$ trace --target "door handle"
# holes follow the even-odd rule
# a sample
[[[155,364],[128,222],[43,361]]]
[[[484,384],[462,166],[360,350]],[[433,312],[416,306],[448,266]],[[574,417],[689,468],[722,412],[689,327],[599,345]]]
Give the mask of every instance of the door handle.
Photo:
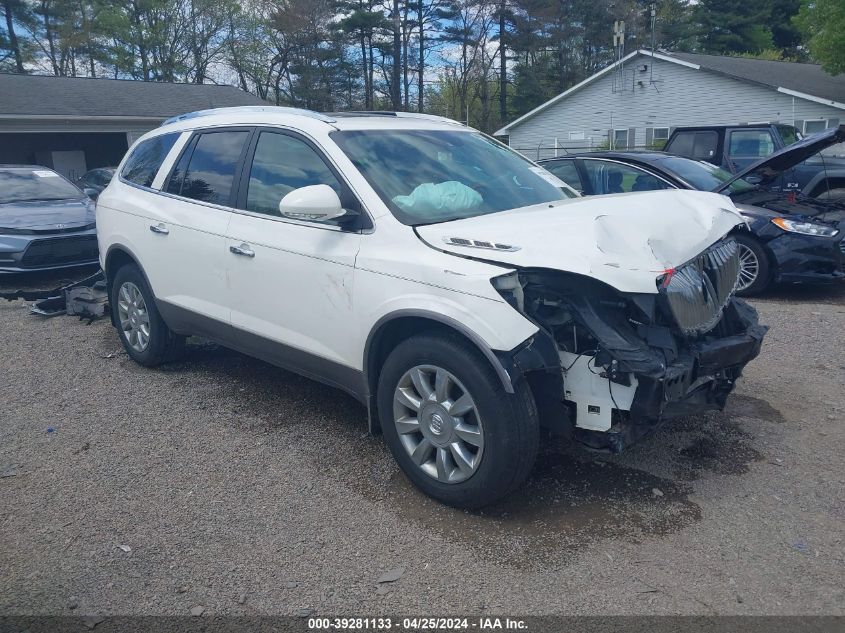
[[[169,234],[169,229],[162,223],[155,225],[150,225],[149,230],[154,233],[166,235]]]
[[[230,246],[229,249],[231,253],[238,255],[249,257],[251,258],[255,256],[255,252],[250,249],[248,245],[244,243],[239,246]]]

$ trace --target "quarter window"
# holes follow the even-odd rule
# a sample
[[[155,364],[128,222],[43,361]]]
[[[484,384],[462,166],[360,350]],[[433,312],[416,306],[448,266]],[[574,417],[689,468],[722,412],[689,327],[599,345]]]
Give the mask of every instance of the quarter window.
[[[167,188],[168,192],[196,200],[225,206],[229,205],[235,173],[249,131],[221,131],[202,133],[193,146],[193,150],[188,149],[179,160],[174,170]]]
[[[279,204],[282,198],[293,190],[303,187],[320,184],[329,185],[341,196],[341,184],[323,160],[312,147],[302,140],[288,135],[270,132],[262,132],[257,143],[252,164],[250,170],[246,202],[246,210],[270,215],[279,216]]]
[[[179,137],[178,132],[154,137],[141,143],[135,148],[122,169],[121,176],[124,180],[145,187],[151,187],[158,171],[167,155]]]
[[[573,160],[558,160],[542,164],[543,167],[565,182],[569,186],[579,191],[583,191],[582,183],[575,164]]]

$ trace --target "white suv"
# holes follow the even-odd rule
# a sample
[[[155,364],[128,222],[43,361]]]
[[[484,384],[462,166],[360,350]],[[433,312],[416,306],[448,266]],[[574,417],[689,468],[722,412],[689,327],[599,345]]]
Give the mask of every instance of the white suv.
[[[445,119],[400,113],[318,113],[271,106],[204,111],[175,118],[137,141],[98,200],[97,217],[101,262],[109,284],[113,319],[128,354],[142,365],[155,366],[178,356],[187,335],[198,335],[349,392],[368,407],[370,431],[382,432],[401,469],[425,493],[454,506],[479,507],[509,493],[526,478],[535,460],[541,428],[597,449],[618,451],[666,417],[722,407],[744,365],[757,354],[765,331],[752,308],[732,297],[739,269],[736,245],[728,235],[744,222],[728,198],[702,192],[668,191],[579,199],[550,173],[479,132]]]

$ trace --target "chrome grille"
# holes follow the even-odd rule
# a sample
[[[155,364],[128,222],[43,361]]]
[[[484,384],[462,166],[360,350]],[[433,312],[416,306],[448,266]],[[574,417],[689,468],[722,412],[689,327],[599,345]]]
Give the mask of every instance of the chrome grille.
[[[737,285],[740,267],[739,250],[734,240],[730,239],[716,244],[700,255],[670,273],[659,282],[666,297],[673,317],[681,331],[687,335],[696,335],[709,331],[718,323],[724,308]]]

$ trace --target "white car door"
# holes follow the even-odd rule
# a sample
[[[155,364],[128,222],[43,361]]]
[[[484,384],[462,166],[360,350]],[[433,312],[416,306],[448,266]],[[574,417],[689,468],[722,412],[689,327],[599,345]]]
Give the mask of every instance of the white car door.
[[[289,191],[309,185],[327,184],[338,192],[345,207],[357,205],[318,149],[307,140],[293,133],[266,129],[258,132],[252,140],[241,181],[237,207],[228,228],[228,275],[235,337],[243,351],[350,390],[360,371],[360,359],[354,358],[356,343],[353,324],[355,260],[361,240],[361,228],[345,228],[342,222],[306,222],[281,217],[278,204]]]
[[[231,314],[225,274],[226,256],[226,233],[232,213],[231,209],[236,189],[234,185],[236,173],[251,134],[251,129],[240,128],[197,132],[187,143],[162,187],[163,195],[157,196],[156,221],[151,221],[146,234],[149,246],[144,252],[149,256],[144,265],[165,319],[172,328],[206,336],[226,342],[231,334]]]

